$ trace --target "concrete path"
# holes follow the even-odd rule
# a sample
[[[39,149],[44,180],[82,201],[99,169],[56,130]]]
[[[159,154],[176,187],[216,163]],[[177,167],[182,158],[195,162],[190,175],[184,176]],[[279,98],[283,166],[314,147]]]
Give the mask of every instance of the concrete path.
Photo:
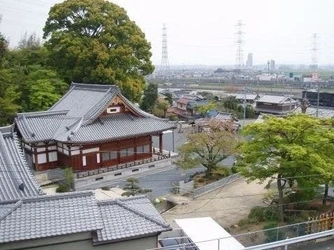
[[[243,178],[224,187],[199,197],[196,199],[182,205],[179,205],[166,212],[162,215],[172,227],[176,227],[173,219],[201,217],[211,217],[223,227],[229,227],[232,225],[237,224],[240,219],[246,218],[251,208],[258,205],[265,206],[263,199],[268,190],[264,189],[266,183],[259,184],[255,181],[249,184],[247,184]]]

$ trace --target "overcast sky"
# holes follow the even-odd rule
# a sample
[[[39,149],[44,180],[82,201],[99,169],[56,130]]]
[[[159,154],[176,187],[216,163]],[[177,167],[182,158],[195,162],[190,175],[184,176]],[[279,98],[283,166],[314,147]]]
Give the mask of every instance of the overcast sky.
[[[199,64],[204,65],[234,65],[236,61],[236,25],[238,20],[242,20],[244,33],[243,56],[245,61],[248,53],[253,53],[254,64],[264,64],[271,59],[276,60],[276,64],[311,64],[312,54],[312,35],[317,32],[317,58],[318,64],[334,64],[334,20],[333,16],[334,0],[209,0],[114,0],[113,2],[124,8],[130,17],[142,29],[152,46],[152,60],[154,64],[161,65],[162,29],[164,22],[167,27],[167,32],[169,63],[175,65]],[[25,32],[34,33],[41,37],[44,24],[47,18],[50,7],[62,0],[0,0],[0,12],[2,19],[0,30],[10,41],[10,46],[14,48]]]

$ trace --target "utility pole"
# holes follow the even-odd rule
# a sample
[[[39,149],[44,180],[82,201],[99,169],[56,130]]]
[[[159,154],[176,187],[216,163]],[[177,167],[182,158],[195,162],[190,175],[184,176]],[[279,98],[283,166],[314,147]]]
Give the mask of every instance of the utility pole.
[[[319,107],[320,95],[320,88],[318,83],[317,86],[317,102],[316,117],[318,118],[319,111]]]
[[[317,58],[318,44],[318,34],[316,33],[314,33],[311,38],[312,42],[311,43],[312,62],[311,68],[315,70],[317,70],[318,66]]]
[[[246,89],[247,91],[246,86],[245,84],[244,89],[243,104],[243,122],[242,127],[246,126],[245,125],[246,113],[246,108],[247,107],[246,103],[247,105],[246,100]]]

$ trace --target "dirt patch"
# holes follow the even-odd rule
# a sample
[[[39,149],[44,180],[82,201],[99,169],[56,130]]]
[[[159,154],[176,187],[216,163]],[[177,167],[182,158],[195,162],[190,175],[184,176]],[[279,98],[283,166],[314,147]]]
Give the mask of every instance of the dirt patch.
[[[252,207],[257,206],[265,206],[263,199],[268,191],[264,188],[266,184],[259,184],[255,182],[248,184],[244,179],[240,179],[224,187],[206,194],[195,199],[186,204],[177,206],[162,215],[173,228],[178,226],[174,223],[174,219],[204,217],[211,217],[224,228],[229,228],[233,225],[236,225],[240,219],[246,218]]]

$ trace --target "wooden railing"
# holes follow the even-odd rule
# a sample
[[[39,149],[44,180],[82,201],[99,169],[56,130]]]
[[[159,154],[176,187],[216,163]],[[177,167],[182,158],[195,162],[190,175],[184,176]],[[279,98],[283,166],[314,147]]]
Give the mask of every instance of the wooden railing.
[[[117,164],[117,165],[100,168],[92,170],[84,171],[80,171],[75,173],[77,179],[100,174],[103,173],[119,170],[128,168],[136,166],[140,166],[140,165],[158,161],[161,160],[166,159],[171,157],[171,152],[167,153],[169,154],[163,153],[155,152],[155,156],[154,154],[153,157],[146,159],[138,160],[131,162],[121,164]]]

